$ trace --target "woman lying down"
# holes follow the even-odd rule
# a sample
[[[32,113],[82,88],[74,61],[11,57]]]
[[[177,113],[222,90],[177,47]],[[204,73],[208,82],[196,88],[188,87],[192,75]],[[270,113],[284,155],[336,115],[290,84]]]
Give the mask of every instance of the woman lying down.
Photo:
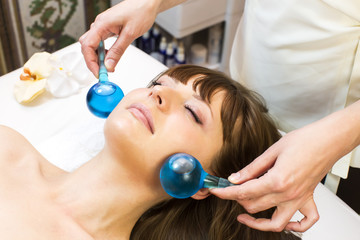
[[[205,171],[213,175],[226,178],[232,173],[244,167],[280,138],[276,128],[267,114],[267,110],[258,96],[221,73],[195,66],[185,65],[169,69],[150,84],[149,88],[137,89],[127,94],[107,119],[104,127],[105,145],[98,155],[73,172],[68,173],[49,163],[22,135],[4,126],[0,127],[0,234],[2,239],[20,240],[27,239],[74,239],[78,240],[99,239],[103,240],[122,239],[156,240],[167,239],[237,239],[299,239],[290,233],[261,232],[250,228],[236,221],[236,216],[245,211],[237,202],[221,199],[209,194],[208,189],[202,189],[189,199],[175,199],[166,194],[160,185],[159,171],[166,158],[175,153],[182,152],[190,154],[200,161]],[[272,209],[257,214],[258,217],[271,217],[274,210]]]

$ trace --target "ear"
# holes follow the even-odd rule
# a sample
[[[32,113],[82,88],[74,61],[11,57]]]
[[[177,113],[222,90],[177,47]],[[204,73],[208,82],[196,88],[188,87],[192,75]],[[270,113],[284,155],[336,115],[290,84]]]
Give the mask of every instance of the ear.
[[[190,197],[197,200],[201,200],[206,198],[207,197],[211,194],[208,188],[201,188],[199,191],[192,196]]]

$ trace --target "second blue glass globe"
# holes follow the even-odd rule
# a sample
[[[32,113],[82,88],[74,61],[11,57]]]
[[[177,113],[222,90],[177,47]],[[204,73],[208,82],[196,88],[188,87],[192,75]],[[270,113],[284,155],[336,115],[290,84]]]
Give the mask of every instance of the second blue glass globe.
[[[171,197],[182,199],[187,198],[193,196],[196,192],[202,188],[221,188],[235,185],[223,178],[216,177],[209,174],[204,171],[200,163],[197,159],[190,155],[185,153],[176,153],[168,158],[163,165],[160,171],[160,181],[163,188]]]

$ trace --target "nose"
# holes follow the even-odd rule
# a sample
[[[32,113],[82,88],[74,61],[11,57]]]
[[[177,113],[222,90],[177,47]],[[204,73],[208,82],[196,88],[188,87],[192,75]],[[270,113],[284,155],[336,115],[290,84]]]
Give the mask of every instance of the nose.
[[[167,111],[170,109],[171,105],[174,101],[177,95],[178,95],[176,91],[173,89],[169,87],[161,86],[154,86],[151,90],[150,94],[149,94],[151,98],[155,101],[158,108],[163,111]]]

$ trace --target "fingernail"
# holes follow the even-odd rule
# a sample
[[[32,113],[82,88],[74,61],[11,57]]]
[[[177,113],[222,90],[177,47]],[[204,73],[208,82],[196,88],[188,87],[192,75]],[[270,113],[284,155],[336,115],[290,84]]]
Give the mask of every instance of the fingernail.
[[[240,173],[236,172],[238,173],[234,173],[229,176],[228,179],[230,182],[236,182],[240,181],[241,178]]]
[[[112,71],[115,67],[115,61],[112,59],[108,59],[106,60],[105,61],[105,67],[108,69],[106,70]]]

